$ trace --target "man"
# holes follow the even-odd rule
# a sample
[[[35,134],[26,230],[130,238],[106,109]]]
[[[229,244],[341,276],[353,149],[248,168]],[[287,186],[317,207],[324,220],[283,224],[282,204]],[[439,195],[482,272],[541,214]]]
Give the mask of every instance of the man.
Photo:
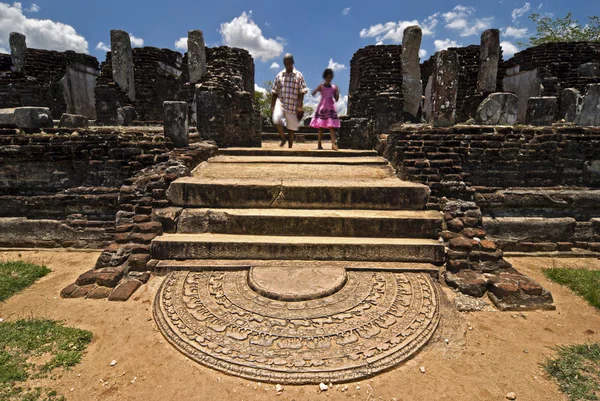
[[[294,68],[294,56],[288,53],[284,57],[283,61],[285,69],[277,75],[273,84],[271,108],[271,113],[273,121],[277,128],[281,139],[280,147],[282,147],[287,143],[284,132],[284,120],[289,133],[289,148],[292,148],[294,140],[294,134],[299,130],[299,121],[302,117],[303,113],[303,104],[304,96],[308,91],[303,75]]]

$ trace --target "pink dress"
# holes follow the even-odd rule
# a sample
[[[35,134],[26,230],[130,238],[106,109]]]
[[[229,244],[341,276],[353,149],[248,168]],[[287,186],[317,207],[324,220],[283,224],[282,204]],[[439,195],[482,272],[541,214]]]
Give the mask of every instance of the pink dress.
[[[315,114],[311,121],[310,126],[314,128],[340,128],[340,121],[337,114],[334,96],[337,89],[335,85],[328,86],[323,85],[321,89],[321,99],[316,109]]]

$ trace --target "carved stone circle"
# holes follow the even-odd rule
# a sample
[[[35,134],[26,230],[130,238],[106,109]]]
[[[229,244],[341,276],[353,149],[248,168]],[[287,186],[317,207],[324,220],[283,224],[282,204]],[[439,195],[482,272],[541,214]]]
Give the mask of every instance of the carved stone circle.
[[[232,271],[172,272],[166,277],[156,296],[153,311],[159,328],[169,342],[185,355],[202,364],[236,376],[259,381],[286,384],[300,384],[351,381],[375,374],[398,364],[415,354],[432,336],[439,322],[439,304],[435,286],[427,274],[362,271],[347,271],[344,285],[336,291],[313,299],[288,301],[269,298],[255,291],[249,284],[249,270]]]

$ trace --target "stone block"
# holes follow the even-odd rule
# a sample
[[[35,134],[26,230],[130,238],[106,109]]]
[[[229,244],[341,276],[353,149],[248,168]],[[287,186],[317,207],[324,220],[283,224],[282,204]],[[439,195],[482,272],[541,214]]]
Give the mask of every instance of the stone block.
[[[526,123],[529,125],[538,126],[551,126],[554,121],[555,123],[558,110],[558,104],[557,97],[533,97],[529,99],[527,107]]]
[[[515,241],[523,243],[548,242],[569,242],[573,237],[577,223],[574,218],[552,218],[530,217],[502,217],[494,218],[484,217],[483,222],[483,226],[490,238]]]
[[[59,128],[83,128],[88,127],[88,119],[85,117],[80,115],[68,114],[63,114],[59,123]]]
[[[519,102],[517,96],[511,93],[493,93],[484,100],[477,109],[476,116],[476,123],[483,125],[513,125],[517,123]]]
[[[461,293],[478,298],[482,297],[487,292],[487,280],[484,275],[471,270],[462,270],[454,274],[446,271],[446,282],[450,287],[455,288]]]
[[[9,36],[9,44],[11,52],[12,63],[15,71],[19,72],[23,72],[26,66],[27,47],[26,40],[26,36],[20,33],[15,32],[11,32]]]
[[[505,77],[503,81],[503,87],[505,92],[511,92],[517,95],[519,101],[518,120],[519,123],[524,124],[526,121],[528,102],[531,97],[538,97],[542,95],[543,87],[540,77],[538,75],[538,70],[520,72],[513,75]]]
[[[579,77],[583,77],[587,78],[594,77],[600,77],[600,63],[599,63],[589,62],[591,63],[586,63],[579,66],[578,71],[578,73]]]
[[[422,85],[419,53],[422,39],[422,31],[419,26],[415,25],[406,28],[403,35],[401,61],[402,63],[402,81],[403,103],[403,108],[406,120],[416,122],[422,99],[423,86]]]
[[[193,30],[188,32],[188,64],[190,80],[190,83],[194,84],[200,81],[206,72],[207,70],[205,43],[202,30]]]
[[[188,105],[186,102],[168,101],[164,103],[164,135],[172,140],[173,143],[176,148],[184,148],[189,146],[189,136],[188,113]]]
[[[126,279],[121,282],[111,293],[108,298],[109,301],[125,302],[133,295],[142,284],[142,282],[136,279]]]
[[[575,124],[582,126],[600,126],[600,84],[589,84],[587,88],[585,95],[582,102],[581,110],[575,119]]]
[[[574,122],[578,115],[580,114],[582,105],[583,98],[578,90],[574,88],[568,88],[563,90],[560,100],[560,107],[559,118],[563,119],[567,122]]]
[[[484,93],[488,93],[496,91],[497,84],[498,66],[500,55],[500,31],[497,29],[490,29],[483,32],[481,36],[480,55],[480,63],[477,84],[477,91]]]
[[[456,118],[456,108],[458,89],[458,84],[460,65],[458,55],[456,52],[445,50],[438,53],[436,57],[433,75],[434,79],[432,89],[432,122],[434,126],[439,127],[454,126]]]
[[[136,110],[133,106],[125,106],[117,109],[117,125],[122,126],[130,126],[138,118]]]
[[[50,109],[45,107],[17,107],[19,108],[4,109],[0,109],[0,126],[9,127],[16,127],[22,129],[37,129],[49,127],[53,127],[52,115]]]

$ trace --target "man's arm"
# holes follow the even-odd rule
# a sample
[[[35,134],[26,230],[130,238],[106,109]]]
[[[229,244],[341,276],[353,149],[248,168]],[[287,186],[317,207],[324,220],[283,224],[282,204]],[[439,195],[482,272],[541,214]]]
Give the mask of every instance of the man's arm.
[[[305,94],[309,91],[307,86],[306,85],[305,80],[302,74],[300,74],[300,89],[298,99],[299,97],[299,103],[298,112],[302,111],[303,109],[303,103]]]
[[[272,116],[278,97],[280,83],[279,79],[279,75],[277,75],[273,84],[273,87],[271,93],[271,113],[270,113]]]

